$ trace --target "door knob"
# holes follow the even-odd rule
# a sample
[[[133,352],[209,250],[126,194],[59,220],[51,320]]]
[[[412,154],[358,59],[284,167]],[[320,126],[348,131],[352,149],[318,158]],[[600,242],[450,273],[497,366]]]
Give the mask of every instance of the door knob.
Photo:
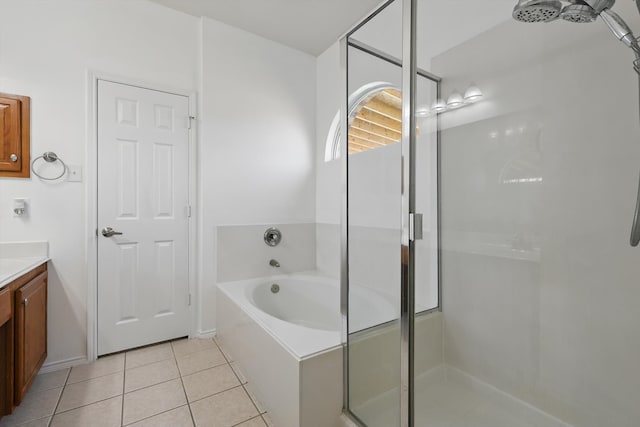
[[[18,158],[19,157],[15,154],[11,154],[10,156],[10,160],[13,162],[17,162]]]
[[[107,228],[103,228],[101,232],[104,237],[111,237],[115,235],[121,235],[124,233],[115,231],[110,227],[105,227]]]

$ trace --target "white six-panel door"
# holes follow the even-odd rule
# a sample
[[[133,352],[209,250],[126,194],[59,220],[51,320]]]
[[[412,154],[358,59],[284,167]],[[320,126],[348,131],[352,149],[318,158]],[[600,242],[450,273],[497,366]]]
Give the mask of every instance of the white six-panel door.
[[[187,335],[189,330],[188,242],[189,166],[189,102],[187,97],[103,80],[98,80],[98,342],[98,356],[126,349]],[[102,231],[108,227],[121,234],[105,237]]]

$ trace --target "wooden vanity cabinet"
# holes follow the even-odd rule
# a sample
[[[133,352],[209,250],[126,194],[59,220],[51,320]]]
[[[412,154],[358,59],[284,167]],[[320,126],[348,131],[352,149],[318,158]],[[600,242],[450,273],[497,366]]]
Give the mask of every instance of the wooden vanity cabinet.
[[[15,291],[15,297],[15,404],[20,403],[35,378],[47,355],[47,272],[45,270],[25,285]]]
[[[14,391],[12,379],[13,367],[13,306],[12,293],[9,285],[0,291],[0,418],[4,415],[12,412],[13,397]]]
[[[47,350],[47,264],[35,268],[12,282],[0,291],[0,416],[12,413],[15,407],[20,404],[46,358]]]

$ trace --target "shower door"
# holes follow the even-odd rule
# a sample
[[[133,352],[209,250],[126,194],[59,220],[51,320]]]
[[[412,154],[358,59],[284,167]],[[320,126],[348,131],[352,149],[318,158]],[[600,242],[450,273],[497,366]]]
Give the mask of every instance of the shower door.
[[[366,426],[396,426],[400,411],[399,391],[400,355],[400,302],[401,222],[401,174],[402,166],[401,143],[401,67],[372,54],[369,46],[352,37],[348,49],[349,68],[348,77],[351,117],[347,132],[349,144],[348,171],[349,317],[348,354],[349,404],[353,414]],[[377,112],[367,108],[376,102],[389,111],[394,103],[393,124],[382,116],[373,117]],[[373,143],[379,137],[380,145]]]
[[[346,404],[352,417],[368,427],[387,427],[400,426],[407,391],[402,381],[402,370],[406,368],[408,341],[402,335],[401,321],[407,321],[407,313],[402,316],[403,305],[407,309],[407,297],[402,290],[402,283],[411,275],[412,289],[411,304],[415,317],[415,329],[421,338],[410,344],[427,356],[415,365],[416,372],[424,374],[440,362],[441,338],[438,277],[438,117],[427,110],[438,97],[439,78],[421,69],[416,75],[418,113],[413,120],[407,121],[403,82],[402,53],[402,0],[387,3],[380,12],[350,34],[347,39],[348,125],[346,131],[348,144],[342,151],[347,164],[348,240],[348,328]],[[408,128],[415,134],[411,151],[402,139]],[[402,203],[410,198],[412,202],[412,217]],[[409,256],[420,261],[409,267]],[[411,247],[403,245],[409,238]]]
[[[400,142],[371,150],[344,150],[348,195],[345,213],[348,257],[343,258],[343,285],[349,285],[346,407],[356,420],[369,427],[638,427],[640,418],[640,320],[639,251],[629,246],[629,224],[634,210],[640,147],[636,79],[629,50],[612,36],[600,16],[592,24],[576,25],[560,21],[544,25],[526,24],[512,19],[513,9],[583,11],[593,2],[490,0],[399,0],[385,4],[381,12],[348,35],[348,96],[367,84],[385,82],[399,90],[402,107]],[[637,32],[640,27],[640,15],[634,1],[608,3]],[[343,130],[350,141],[357,142],[356,110]],[[352,95],[350,105],[366,106],[368,99]]]

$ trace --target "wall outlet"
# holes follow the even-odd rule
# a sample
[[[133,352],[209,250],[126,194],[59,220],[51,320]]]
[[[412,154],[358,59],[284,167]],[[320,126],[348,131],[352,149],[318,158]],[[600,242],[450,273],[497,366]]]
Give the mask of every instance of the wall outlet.
[[[78,165],[68,165],[67,168],[67,176],[66,181],[71,182],[82,182],[82,167]]]
[[[28,199],[26,198],[14,198],[13,201],[13,216],[16,217],[26,217],[28,214]]]

